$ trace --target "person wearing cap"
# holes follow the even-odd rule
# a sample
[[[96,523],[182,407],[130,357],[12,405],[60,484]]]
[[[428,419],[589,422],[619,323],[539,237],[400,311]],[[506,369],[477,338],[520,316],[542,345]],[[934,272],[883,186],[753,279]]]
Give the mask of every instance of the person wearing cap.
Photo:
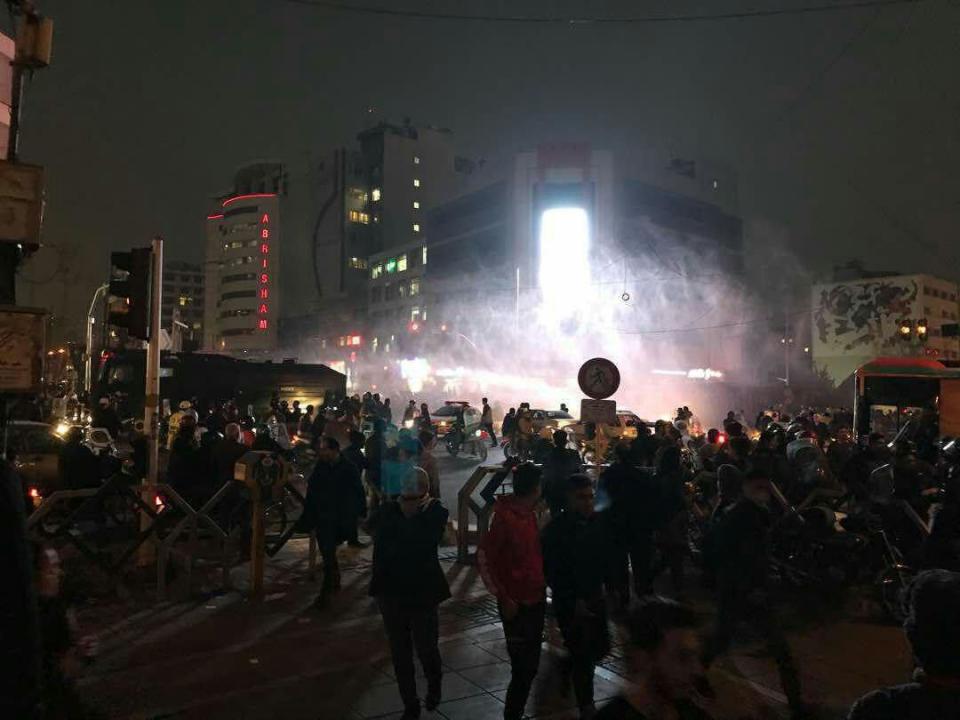
[[[413,657],[415,650],[428,683],[424,704],[428,712],[435,710],[442,697],[442,667],[438,644],[439,630],[438,605],[452,596],[438,558],[438,548],[447,524],[448,512],[438,500],[429,495],[429,478],[421,468],[413,468],[403,480],[399,497],[383,504],[370,519],[370,527],[374,537],[373,566],[369,594],[376,599],[389,643],[394,670],[405,709],[401,719],[411,720],[420,716],[421,707],[416,684]]]
[[[799,674],[775,610],[769,590],[770,576],[770,540],[771,514],[768,506],[772,495],[769,477],[761,465],[748,468],[742,483],[742,496],[719,521],[711,533],[712,569],[715,573],[718,611],[714,633],[707,643],[703,658],[704,666],[709,667],[713,660],[729,649],[737,626],[742,622],[748,622],[766,642],[767,650],[778,665],[781,684],[794,718],[807,717],[808,709],[802,698]]]
[[[912,650],[916,666],[913,682],[873,691],[856,701],[849,712],[848,720],[913,720],[954,719],[960,717],[960,598],[960,573],[943,570],[929,570],[918,575],[910,590],[910,612],[904,624],[904,630]]]

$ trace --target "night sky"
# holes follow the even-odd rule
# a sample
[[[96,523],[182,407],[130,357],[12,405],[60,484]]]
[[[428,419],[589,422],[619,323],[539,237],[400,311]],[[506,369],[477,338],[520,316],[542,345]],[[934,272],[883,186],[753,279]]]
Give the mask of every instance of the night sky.
[[[384,118],[451,127],[461,154],[490,157],[551,140],[585,140],[625,157],[638,147],[669,147],[678,154],[717,160],[738,172],[742,214],[755,271],[773,257],[821,276],[834,262],[860,256],[869,266],[955,274],[960,246],[960,82],[960,2],[936,0],[880,8],[723,21],[646,24],[541,25],[405,19],[338,12],[279,0],[129,0],[122,2],[43,0],[38,6],[56,21],[53,65],[37,74],[27,90],[21,160],[46,165],[48,184],[44,234],[49,248],[22,270],[30,283],[19,302],[45,305],[78,325],[94,286],[105,277],[109,249],[145,244],[158,231],[167,238],[167,257],[201,260],[208,197],[227,187],[235,167],[254,158],[290,162],[292,178],[322,151],[350,140],[365,124]],[[588,15],[714,12],[817,4],[823,0],[732,0],[640,2],[375,0],[383,7],[513,14]]]

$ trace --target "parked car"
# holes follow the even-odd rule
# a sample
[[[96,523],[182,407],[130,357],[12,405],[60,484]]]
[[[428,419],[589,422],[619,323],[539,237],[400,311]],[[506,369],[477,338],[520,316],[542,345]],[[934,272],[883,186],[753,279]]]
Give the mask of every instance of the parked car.
[[[5,437],[4,453],[11,452],[15,453],[14,468],[21,477],[31,499],[35,504],[39,504],[43,496],[59,488],[59,457],[65,442],[52,425],[40,422],[12,420],[8,422]]]

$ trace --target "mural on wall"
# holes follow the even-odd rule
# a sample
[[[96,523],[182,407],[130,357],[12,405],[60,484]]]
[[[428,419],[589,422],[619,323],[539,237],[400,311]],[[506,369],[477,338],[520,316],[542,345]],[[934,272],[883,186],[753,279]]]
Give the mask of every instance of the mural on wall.
[[[900,319],[912,317],[911,309],[919,294],[919,282],[914,278],[899,277],[894,279],[876,279],[816,287],[813,300],[814,337],[815,351],[820,355],[876,354],[895,347],[899,341],[896,334]]]

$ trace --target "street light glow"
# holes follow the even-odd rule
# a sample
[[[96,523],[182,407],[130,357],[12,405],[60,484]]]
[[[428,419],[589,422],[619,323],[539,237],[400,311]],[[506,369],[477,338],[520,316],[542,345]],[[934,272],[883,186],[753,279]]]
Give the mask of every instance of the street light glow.
[[[585,290],[590,282],[589,253],[590,246],[589,217],[585,209],[580,207],[564,207],[546,209],[541,216],[539,240],[539,283],[543,296],[544,305],[548,312],[555,312],[559,307],[569,304],[573,293]]]

